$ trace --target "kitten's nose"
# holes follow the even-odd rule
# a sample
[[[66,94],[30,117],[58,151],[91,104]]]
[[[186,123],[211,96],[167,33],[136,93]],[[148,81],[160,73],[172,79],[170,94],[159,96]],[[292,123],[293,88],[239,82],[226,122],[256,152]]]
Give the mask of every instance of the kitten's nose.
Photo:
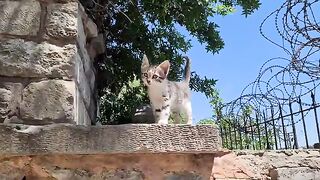
[[[150,80],[147,80],[147,82],[150,86]]]

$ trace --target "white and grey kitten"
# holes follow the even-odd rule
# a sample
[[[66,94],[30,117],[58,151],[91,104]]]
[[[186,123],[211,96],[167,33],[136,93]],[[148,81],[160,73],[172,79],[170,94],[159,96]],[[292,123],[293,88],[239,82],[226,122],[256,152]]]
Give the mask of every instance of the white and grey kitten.
[[[186,57],[185,77],[184,81],[178,82],[169,81],[167,78],[170,68],[170,64],[168,60],[167,60],[156,66],[150,66],[149,61],[145,54],[143,57],[141,68],[142,75],[142,79],[148,90],[148,94],[156,121],[156,123],[161,124],[168,124],[168,120],[171,114],[175,124],[179,124],[181,119],[181,114],[185,115],[187,119],[187,124],[192,124],[192,113],[190,92],[189,88],[190,74],[190,61],[188,57]]]

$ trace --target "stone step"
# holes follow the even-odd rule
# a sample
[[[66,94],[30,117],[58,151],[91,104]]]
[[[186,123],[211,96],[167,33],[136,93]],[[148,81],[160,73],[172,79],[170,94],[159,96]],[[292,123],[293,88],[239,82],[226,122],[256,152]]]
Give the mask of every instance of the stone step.
[[[35,126],[16,124],[10,125],[0,125],[0,142],[2,142],[0,148],[0,155],[12,155],[55,154],[90,154],[113,153],[191,153],[213,153],[220,150],[222,146],[219,135],[219,131],[215,126],[209,125],[199,125],[195,126],[185,125],[169,125],[147,124],[133,124],[117,125],[95,126],[85,126],[66,124],[56,124],[41,126]]]

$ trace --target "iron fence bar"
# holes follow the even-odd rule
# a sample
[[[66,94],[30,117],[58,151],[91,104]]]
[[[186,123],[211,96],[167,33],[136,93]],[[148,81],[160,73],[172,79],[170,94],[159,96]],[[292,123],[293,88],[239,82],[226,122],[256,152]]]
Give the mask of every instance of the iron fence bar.
[[[301,99],[299,96],[299,103],[298,101],[299,104],[301,115],[303,126],[305,138],[306,143],[306,147],[309,148],[308,138],[307,134],[305,121],[304,114],[302,107]]]
[[[251,116],[249,116],[250,122],[251,138],[252,140],[252,146],[255,151],[255,144],[254,146],[255,141],[254,137],[253,132],[252,120]]]
[[[248,134],[247,129],[247,121],[245,116],[244,119],[244,126],[245,130],[244,128],[245,134],[245,142],[244,140],[245,144],[245,149],[249,149],[248,140],[248,136],[247,132]]]
[[[266,120],[266,115],[264,110],[263,112],[264,123],[265,131],[266,144],[266,146],[267,144],[266,149],[270,149],[269,139],[268,136],[268,132]]]
[[[284,140],[285,148],[286,149],[288,149],[287,144],[286,131],[284,123],[284,118],[283,118],[281,105],[279,103],[279,108],[281,121],[283,129]],[[280,140],[281,142],[281,139]]]
[[[224,143],[224,137],[222,136],[224,136],[223,132],[223,128],[221,124],[219,127],[220,131],[220,135],[222,143],[223,146]]]
[[[305,111],[309,111],[315,108],[316,108],[320,107],[320,103],[319,105],[314,106],[316,107],[312,107],[302,110]],[[292,114],[288,114],[283,116],[285,118],[286,117],[290,117],[291,115]],[[294,115],[298,114],[301,112],[299,111],[292,113]]]
[[[297,149],[299,148],[298,145],[296,130],[295,126],[294,119],[292,111],[292,103],[293,102],[289,101],[289,108],[291,116],[291,120],[293,133],[294,138],[293,136],[294,140],[294,148]]]
[[[222,140],[223,146],[225,149],[227,144],[228,145],[227,139],[228,137],[226,131],[226,129],[224,125],[220,124],[220,125],[222,128],[224,138]]]
[[[278,148],[278,147],[276,135],[276,130],[275,126],[274,113],[273,107],[271,105],[271,120],[272,118],[273,131],[275,143],[276,151]]]
[[[319,108],[320,107],[320,103],[319,105],[314,106],[316,107],[311,107],[303,110],[303,112],[309,111],[314,109],[315,108]],[[281,119],[280,115],[279,117],[272,119],[272,118],[267,120],[266,122],[268,123],[272,123],[273,120],[277,120]],[[296,115],[302,112],[300,111],[298,111],[291,114]],[[289,117],[292,115],[290,114],[286,115],[281,116],[284,117],[282,118]],[[261,122],[260,124],[262,124]],[[255,124],[254,126],[256,126]]]
[[[315,107],[316,101],[315,100],[315,96],[313,92],[311,92],[312,104],[314,108],[314,112],[316,125],[318,138],[318,142],[320,142],[320,137],[319,124],[318,120],[317,111]]]
[[[236,122],[233,123],[234,129],[234,135],[235,149],[239,148],[238,147],[237,138],[237,133]]]
[[[273,143],[271,144],[269,135],[272,131],[269,126],[268,129],[268,123],[273,126],[273,131],[275,146],[275,149],[279,149],[282,145],[281,141],[284,140],[285,149],[291,148],[291,138],[293,138],[294,142],[293,144],[295,149],[299,147],[298,137],[296,126],[297,121],[295,122],[293,115],[301,115],[301,119],[303,124],[304,136],[306,142],[306,146],[309,147],[308,134],[306,125],[305,112],[314,111],[315,122],[317,130],[318,139],[320,143],[320,134],[319,119],[317,115],[317,108],[320,107],[320,103],[317,105],[315,97],[313,93],[311,93],[312,101],[310,108],[303,109],[303,104],[300,97],[297,102],[299,105],[299,111],[293,112],[293,102],[289,101],[290,114],[283,115],[283,106],[279,105],[279,116],[275,117],[274,109],[271,105],[271,117],[266,114],[269,112],[263,111],[263,116],[260,116],[258,111],[255,113],[256,123],[254,123],[254,118],[250,116],[243,116],[244,123],[239,118],[232,122],[228,128],[227,126],[221,129],[222,133],[221,132],[222,141],[227,147],[244,149],[245,148],[249,149],[252,147],[252,149],[265,148],[269,149],[274,148]],[[287,126],[291,126],[289,122],[286,126],[285,121],[290,119],[285,119],[285,117],[290,117],[292,130],[292,134],[287,133]],[[277,125],[276,120],[281,120],[278,125],[282,125],[282,133],[278,127],[276,128]],[[261,131],[263,126],[266,139],[266,141],[264,141],[262,132]],[[255,143],[257,139],[259,142],[259,144]],[[248,122],[246,118],[249,118],[250,122]],[[265,121],[260,120],[262,117]],[[250,141],[250,133],[252,141]],[[281,134],[283,133],[283,139]]]
[[[238,130],[240,142],[240,149],[243,149],[242,142],[241,128],[240,130],[241,127],[239,119],[237,122],[238,126],[237,130],[238,128]]]
[[[261,137],[259,124],[258,115],[256,112],[256,121],[257,125],[255,126],[257,126],[258,134],[259,145],[260,149],[262,149],[261,142]]]
[[[230,122],[229,126],[228,130],[229,128],[230,141],[230,146],[232,150],[233,148],[232,139],[231,128],[231,124]]]
[[[279,139],[278,137],[279,141],[278,140],[279,143],[280,150],[282,147],[281,141],[280,130],[278,130],[278,135]]]

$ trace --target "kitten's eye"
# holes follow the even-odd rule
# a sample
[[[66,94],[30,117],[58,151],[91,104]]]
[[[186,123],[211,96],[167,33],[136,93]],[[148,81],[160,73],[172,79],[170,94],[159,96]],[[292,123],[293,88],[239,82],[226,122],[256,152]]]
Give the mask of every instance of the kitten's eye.
[[[148,77],[148,73],[144,73],[142,74],[144,77]]]
[[[159,77],[157,75],[153,75],[152,78],[153,79],[155,79]]]

